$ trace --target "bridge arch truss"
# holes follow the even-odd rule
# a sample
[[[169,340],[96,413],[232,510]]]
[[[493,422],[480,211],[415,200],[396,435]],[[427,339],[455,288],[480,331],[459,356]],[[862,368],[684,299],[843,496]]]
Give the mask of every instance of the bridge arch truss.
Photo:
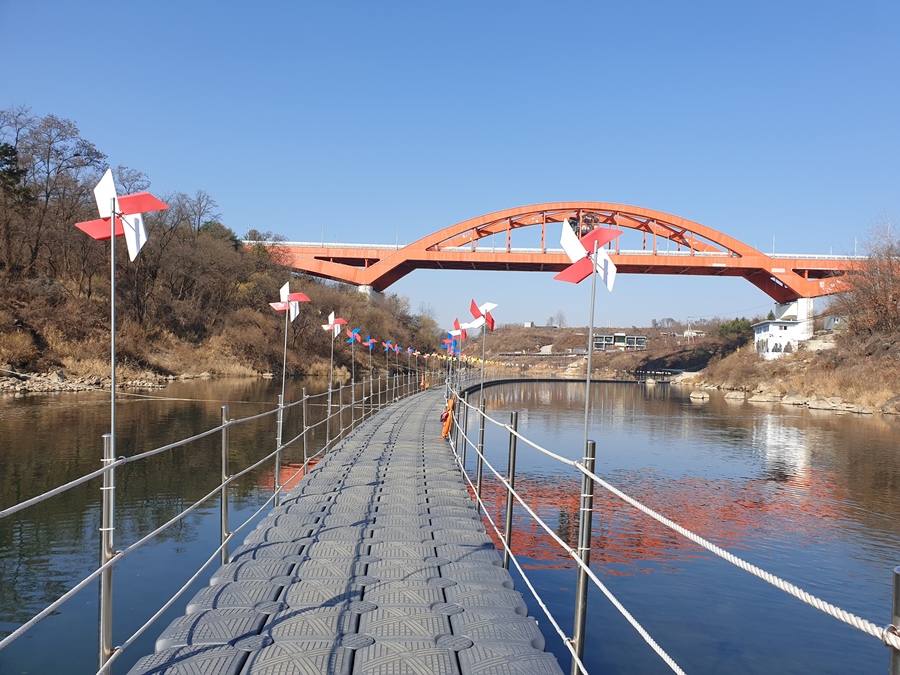
[[[532,271],[559,272],[570,263],[559,247],[559,225],[566,220],[579,224],[582,232],[595,227],[618,228],[631,233],[629,240],[640,239],[640,248],[620,249],[620,236],[608,251],[620,273],[721,276],[743,277],[780,303],[837,293],[846,286],[842,276],[858,263],[855,259],[839,256],[770,256],[720,231],[680,217],[646,208],[605,202],[551,202],[518,207],[483,215],[443,228],[405,246],[287,242],[281,245],[289,264],[299,271],[381,291],[417,269]],[[540,228],[540,247],[514,248],[514,232],[525,228]],[[491,247],[478,245],[491,237]],[[497,246],[497,238],[505,239],[505,245]]]

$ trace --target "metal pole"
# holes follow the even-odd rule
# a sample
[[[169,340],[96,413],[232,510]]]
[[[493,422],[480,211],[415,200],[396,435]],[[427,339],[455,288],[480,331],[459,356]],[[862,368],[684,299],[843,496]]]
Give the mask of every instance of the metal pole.
[[[585,395],[585,415],[584,424],[583,445],[587,443],[588,439],[590,418],[591,398],[592,357],[593,347],[593,329],[595,306],[596,282],[597,275],[596,270],[596,260],[598,249],[598,245],[595,240],[592,261],[594,268],[592,271],[592,279],[590,309],[590,313],[587,361],[586,390]]]
[[[308,426],[307,391],[305,387],[302,390],[302,412],[303,420],[302,418],[303,434],[303,453],[304,467],[308,457]]]
[[[517,411],[511,411],[510,424],[511,431],[509,441],[509,447],[507,480],[509,487],[507,491],[505,518],[504,540],[506,544],[506,548],[503,555],[503,568],[509,570],[509,564],[511,544],[513,505],[514,498],[512,492],[515,486],[516,450],[517,438],[514,433],[517,429],[517,425],[518,415]]]
[[[485,377],[485,358],[486,340],[487,328],[486,324],[481,327],[483,334],[482,356],[481,367],[480,397],[483,401],[484,397],[483,392]]]
[[[279,491],[280,465],[282,441],[283,418],[284,410],[284,394],[278,396],[277,432],[276,437],[276,447],[274,473],[273,486],[273,491],[275,496],[274,501],[275,506],[279,506]]]
[[[580,516],[579,523],[579,546],[578,551],[579,557],[585,565],[590,565],[590,556],[594,482],[587,474],[583,474]],[[573,641],[575,650],[578,660],[582,660],[584,655],[584,632],[587,607],[588,585],[588,577],[583,568],[579,567],[576,590],[576,603]],[[584,466],[589,472],[594,472],[595,463],[596,443],[589,439],[585,444]],[[576,661],[573,659],[571,671],[572,675],[576,675],[580,672]]]
[[[99,667],[103,668],[112,653],[112,566],[102,572],[100,578],[99,605]],[[105,565],[113,556],[114,510],[114,495],[115,483],[114,468],[103,474],[101,492],[102,504],[100,538],[100,566]],[[115,461],[111,434],[103,434],[104,453],[102,461],[104,466],[108,466]]]
[[[222,485],[220,493],[220,543],[224,544],[229,533],[228,494],[228,487],[225,483],[229,476],[228,460],[229,438],[229,426],[223,426],[221,441],[221,475]],[[229,405],[221,405],[222,419],[222,425],[228,424],[228,419]],[[223,547],[220,555],[221,565],[228,564],[229,554],[227,547]]]
[[[330,441],[330,430],[332,407],[333,370],[334,350],[334,335],[332,331],[331,354],[331,359],[329,383],[327,403],[326,434],[326,438],[325,447],[327,448]]]
[[[460,425],[460,421],[462,413],[462,400],[457,392],[454,406],[454,410],[451,412],[453,437],[452,440],[452,446],[457,457],[459,457]]]
[[[480,502],[482,493],[483,458],[484,446],[485,414],[485,402],[482,397],[480,404],[479,430],[478,441],[478,453],[476,477],[476,492],[478,500],[477,507],[479,514],[481,511],[481,506]]]
[[[356,386],[355,381],[351,383],[351,421],[350,426],[351,430],[354,427],[355,423],[356,400],[355,391]]]
[[[343,397],[343,382],[341,381],[338,388],[338,402],[339,410],[338,423],[339,429],[337,439],[338,440],[342,439],[344,430],[343,423],[344,414]]]
[[[115,252],[116,234],[115,230],[116,218],[116,200],[114,196],[111,200],[111,214],[110,223],[111,227],[110,250],[110,343],[111,378],[110,436],[109,440],[111,456],[115,457],[116,405],[116,306],[115,302],[116,290],[116,275]]]
[[[467,435],[468,427],[467,423],[468,413],[468,392],[466,392],[463,397],[465,404],[463,407],[463,425],[462,432],[463,434],[461,460],[463,469],[465,471],[466,462],[467,440]]]
[[[896,635],[900,634],[900,566],[894,568],[893,573],[893,591],[892,614],[891,623],[894,627],[893,633]],[[891,647],[890,664],[890,675],[900,675],[900,650]]]

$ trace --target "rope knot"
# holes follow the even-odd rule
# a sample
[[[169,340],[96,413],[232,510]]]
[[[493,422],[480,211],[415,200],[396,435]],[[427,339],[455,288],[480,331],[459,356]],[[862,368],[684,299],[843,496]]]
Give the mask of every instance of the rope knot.
[[[882,629],[882,634],[881,636],[883,644],[887,647],[894,648],[888,640],[888,636],[892,635],[895,636],[900,637],[900,630],[895,624],[890,624]]]

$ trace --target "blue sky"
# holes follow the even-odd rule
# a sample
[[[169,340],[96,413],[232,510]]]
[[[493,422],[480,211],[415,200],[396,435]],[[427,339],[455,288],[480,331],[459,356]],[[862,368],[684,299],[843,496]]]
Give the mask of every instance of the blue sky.
[[[292,240],[322,240],[347,242],[404,243],[479,214],[546,201],[595,200],[637,205],[692,219],[766,251],[788,253],[852,253],[878,219],[900,216],[900,105],[900,3],[894,2],[485,2],[174,2],[131,3],[0,0],[6,65],[0,70],[0,107],[27,105],[36,114],[68,118],[115,164],[148,173],[155,193],[204,190],[218,202],[224,223],[242,235],[249,227],[281,233]],[[417,271],[388,289],[409,298],[412,309],[428,303],[443,326],[467,314],[469,299],[498,302],[497,322],[544,321],[561,310],[569,325],[587,325],[589,284],[572,287],[543,274]],[[621,275],[613,293],[597,295],[597,325],[647,326],[652,319],[766,314],[773,301],[742,280]]]

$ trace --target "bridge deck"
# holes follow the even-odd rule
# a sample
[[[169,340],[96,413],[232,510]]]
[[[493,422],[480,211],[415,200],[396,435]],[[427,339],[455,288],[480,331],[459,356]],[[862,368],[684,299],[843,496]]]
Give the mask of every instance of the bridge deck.
[[[562,675],[555,657],[544,651],[544,640],[483,527],[449,447],[440,440],[441,391],[429,391],[404,400],[366,422],[328,456],[249,534],[228,563],[214,572],[210,584],[188,603],[185,616],[175,620],[157,640],[155,654],[140,659],[129,675],[197,673],[217,675],[357,674],[361,675],[523,673]]]

